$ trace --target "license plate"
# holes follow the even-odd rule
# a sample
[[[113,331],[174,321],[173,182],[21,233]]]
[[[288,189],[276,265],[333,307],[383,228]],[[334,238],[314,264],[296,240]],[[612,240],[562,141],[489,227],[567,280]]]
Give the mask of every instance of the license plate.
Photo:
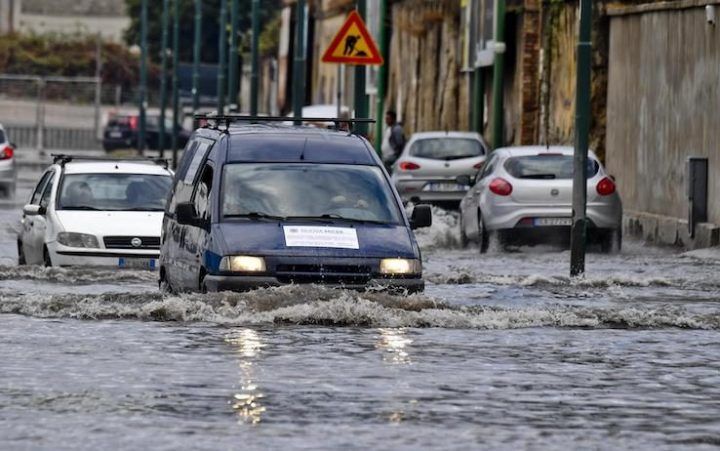
[[[535,218],[532,223],[536,226],[572,226],[572,218],[565,218],[559,217],[557,218]]]
[[[460,185],[456,183],[427,183],[423,189],[423,191],[449,192],[459,192],[466,191],[470,188],[465,185]]]
[[[125,269],[139,269],[152,270],[156,269],[157,263],[156,259],[140,258],[118,258],[118,267]]]
[[[113,138],[122,138],[122,132],[120,131],[111,131],[110,133],[110,137]]]

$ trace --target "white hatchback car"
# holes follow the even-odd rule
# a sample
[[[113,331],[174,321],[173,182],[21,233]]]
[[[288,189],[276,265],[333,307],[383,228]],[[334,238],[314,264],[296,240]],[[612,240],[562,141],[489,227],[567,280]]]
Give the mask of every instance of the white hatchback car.
[[[7,198],[13,198],[15,194],[17,176],[16,169],[15,159],[14,155],[15,151],[15,147],[8,139],[2,124],[0,124],[0,193]]]
[[[427,202],[457,205],[470,187],[456,182],[456,177],[464,175],[474,175],[484,164],[488,147],[478,133],[466,132],[434,132],[414,133],[393,166],[392,180],[398,191],[404,201]]]
[[[42,264],[46,266],[77,266],[155,269],[159,255],[161,228],[165,204],[172,182],[172,173],[163,160],[103,160],[61,155],[55,156],[55,161],[43,174],[23,212],[18,242],[19,264]]]

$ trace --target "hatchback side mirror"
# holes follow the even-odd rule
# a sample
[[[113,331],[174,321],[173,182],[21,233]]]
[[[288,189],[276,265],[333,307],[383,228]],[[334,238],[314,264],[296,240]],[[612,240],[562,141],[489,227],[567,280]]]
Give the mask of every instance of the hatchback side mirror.
[[[46,211],[47,210],[39,205],[32,204],[28,204],[23,207],[23,214],[27,216],[29,216],[44,215]]]
[[[469,186],[473,186],[474,184],[474,178],[468,175],[461,175],[456,177],[456,183],[460,185]]]
[[[184,225],[198,225],[198,220],[196,212],[193,204],[189,202],[184,202],[182,203],[178,203],[176,207],[176,219],[179,224]]]
[[[417,205],[414,209],[410,219],[410,223],[411,229],[415,229],[429,227],[432,225],[432,211],[430,205]]]

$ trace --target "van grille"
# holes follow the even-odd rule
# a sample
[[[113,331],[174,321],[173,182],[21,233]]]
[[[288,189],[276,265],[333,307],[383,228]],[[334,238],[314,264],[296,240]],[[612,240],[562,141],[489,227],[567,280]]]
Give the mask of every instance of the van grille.
[[[152,237],[120,236],[107,236],[103,238],[105,248],[110,249],[160,249],[160,237]],[[137,247],[132,245],[132,239],[137,238],[141,240],[142,244]]]
[[[306,283],[329,284],[343,285],[344,284],[367,284],[372,277],[372,270],[370,266],[356,265],[318,265],[296,264],[281,264],[276,267],[276,277],[282,283],[294,283],[301,284]]]

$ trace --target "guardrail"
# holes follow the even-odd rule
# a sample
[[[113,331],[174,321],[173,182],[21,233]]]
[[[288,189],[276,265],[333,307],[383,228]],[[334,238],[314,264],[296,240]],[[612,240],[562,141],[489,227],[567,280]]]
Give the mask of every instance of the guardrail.
[[[44,127],[39,134],[36,126],[31,126],[11,125],[9,124],[4,126],[7,134],[10,141],[15,143],[19,147],[30,147],[38,149],[46,148],[64,150],[92,150],[102,148],[96,137],[93,129],[62,128],[58,127]]]

